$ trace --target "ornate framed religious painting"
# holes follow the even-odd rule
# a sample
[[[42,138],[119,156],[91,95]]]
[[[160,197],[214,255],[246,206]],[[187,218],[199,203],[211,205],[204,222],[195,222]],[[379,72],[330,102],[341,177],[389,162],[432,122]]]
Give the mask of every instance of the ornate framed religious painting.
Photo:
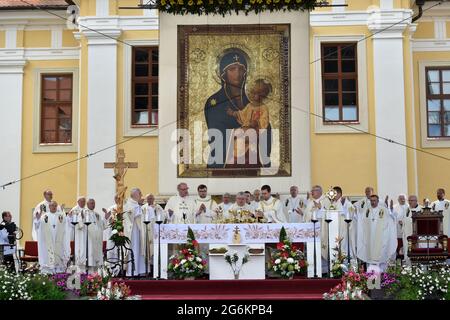
[[[291,176],[290,43],[290,24],[247,24],[245,25],[178,25],[178,80],[177,125],[179,133],[177,174],[183,178],[210,177],[219,177]]]

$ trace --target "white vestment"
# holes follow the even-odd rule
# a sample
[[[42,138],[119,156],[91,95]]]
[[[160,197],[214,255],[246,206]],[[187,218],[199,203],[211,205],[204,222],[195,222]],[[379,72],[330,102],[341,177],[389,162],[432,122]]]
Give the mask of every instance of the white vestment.
[[[408,264],[410,264],[410,260],[407,254],[408,254],[408,243],[407,238],[412,235],[413,228],[412,223],[412,214],[415,213],[419,213],[423,210],[422,206],[418,205],[417,206],[416,208],[408,208],[404,214],[405,215],[397,216],[398,221],[402,221],[402,233],[403,247],[402,249],[404,257],[404,261]]]
[[[259,201],[259,205],[257,210],[261,211],[264,213],[264,217],[267,221],[269,223],[286,223],[288,220],[285,214],[283,209],[283,205],[280,200],[271,196],[268,200],[261,200]]]
[[[37,214],[41,212],[41,206],[43,210],[42,211],[43,213],[48,212],[50,212],[49,207],[49,203],[51,203],[44,199],[42,202],[38,203],[33,211],[33,216],[32,220],[34,221],[36,217]],[[37,241],[38,240],[37,229],[35,228],[35,224],[33,223],[32,233],[32,237],[33,241]],[[57,211],[61,211],[61,209],[59,205],[58,204]]]
[[[450,200],[445,199],[441,201],[438,200],[434,201],[431,205],[432,210],[435,211],[442,211],[443,215],[443,234],[449,236],[450,238]]]
[[[195,200],[195,223],[204,224],[209,224],[214,223],[217,221],[218,215],[216,211],[217,207],[217,203],[209,196],[208,196],[204,198],[197,197]],[[202,204],[206,207],[205,211],[203,211],[199,214],[196,213],[200,210],[199,209]]]
[[[108,227],[108,223],[101,214],[93,210],[83,209],[84,219],[81,218],[81,215],[78,215],[78,219],[79,223],[75,226],[75,259],[76,263],[80,268],[81,270],[85,270],[86,266],[86,241],[87,239],[88,261],[89,272],[96,272],[97,269],[103,265],[103,232]],[[86,220],[90,222],[89,226],[85,225]]]
[[[132,266],[131,261],[128,265],[127,270],[127,276],[145,274],[146,264],[145,256],[146,242],[146,228],[151,228],[151,222],[147,225],[144,224],[145,218],[144,214],[148,213],[150,217],[149,221],[154,220],[155,216],[154,208],[147,206],[144,211],[141,205],[133,199],[129,199],[127,205],[126,217],[132,227],[130,241],[131,239],[131,248],[133,252],[134,260],[134,273],[132,270]],[[151,248],[150,241],[151,240],[149,236],[147,246],[147,254],[148,262],[150,262],[150,252]],[[129,255],[127,259],[132,259]],[[150,270],[149,266],[147,270]],[[148,234],[150,237],[150,232]]]
[[[287,216],[289,224],[290,223],[301,223],[305,222],[305,215],[304,210],[306,209],[306,205],[307,201],[299,196],[297,195],[294,199],[291,195],[284,201],[284,205],[285,215]],[[302,214],[298,213],[295,209],[300,209],[302,213]]]
[[[64,212],[56,211],[55,213],[47,212],[41,215],[40,219],[34,218],[34,226],[37,232],[38,250],[38,258],[40,267],[42,273],[60,273],[65,271],[70,257],[70,244],[69,237],[67,233],[67,225],[68,221]]]
[[[178,194],[174,196],[170,197],[165,207],[166,216],[169,224],[182,224],[184,223],[189,224],[195,223],[195,206],[196,208],[195,202],[188,197],[189,196],[184,197],[180,197]],[[173,211],[172,217],[169,213],[169,209]]]
[[[381,204],[374,208],[370,207],[363,211],[358,220],[358,246],[357,257],[366,263],[377,265],[381,268],[382,272],[390,259],[395,259],[397,245],[396,228],[396,220],[394,215],[389,208]]]
[[[252,210],[253,211],[257,210],[259,206],[259,204],[261,200],[259,201],[252,200],[249,205]]]
[[[78,217],[82,210],[86,208],[86,207],[81,208],[78,204],[70,210],[69,213],[72,213],[72,216],[76,215]],[[70,241],[74,241],[74,231],[75,229],[73,224],[69,223],[67,224],[69,228],[68,229]],[[77,221],[81,221],[81,218],[79,217],[80,220]],[[68,219],[71,220],[70,218]],[[72,221],[68,221],[70,222]]]
[[[409,209],[409,205],[407,204],[402,205],[398,203],[395,205],[394,206],[393,211],[396,218],[397,236],[397,238],[402,238],[402,233],[403,235],[402,229],[402,225],[399,224],[400,220],[401,222],[401,217],[402,217],[407,213],[405,212]]]

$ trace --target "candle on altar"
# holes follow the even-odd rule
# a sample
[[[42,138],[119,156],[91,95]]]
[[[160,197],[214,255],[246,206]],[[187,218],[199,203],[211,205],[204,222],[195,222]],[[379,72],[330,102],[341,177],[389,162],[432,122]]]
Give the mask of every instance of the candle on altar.
[[[161,213],[159,210],[157,213],[157,219],[158,223],[160,221],[162,221]]]
[[[317,215],[316,211],[313,211],[312,214],[312,219],[313,221],[317,221]]]
[[[86,213],[85,211],[85,222],[88,223],[90,222],[90,217],[89,212]]]
[[[78,216],[75,212],[72,217],[72,222],[74,223],[78,223]]]
[[[148,210],[145,210],[144,218],[144,222],[150,222],[150,214]]]
[[[345,219],[347,220],[351,220],[351,218],[350,213],[347,209]]]

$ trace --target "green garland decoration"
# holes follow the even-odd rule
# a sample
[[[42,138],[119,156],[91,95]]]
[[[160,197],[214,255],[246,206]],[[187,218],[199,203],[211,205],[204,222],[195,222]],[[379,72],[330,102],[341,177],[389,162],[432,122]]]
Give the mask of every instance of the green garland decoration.
[[[176,15],[186,15],[190,14],[199,15],[221,15],[223,16],[234,13],[238,14],[242,12],[246,15],[252,12],[257,14],[266,11],[274,12],[275,11],[299,11],[312,10],[323,2],[322,0],[156,0],[156,6],[159,11]]]

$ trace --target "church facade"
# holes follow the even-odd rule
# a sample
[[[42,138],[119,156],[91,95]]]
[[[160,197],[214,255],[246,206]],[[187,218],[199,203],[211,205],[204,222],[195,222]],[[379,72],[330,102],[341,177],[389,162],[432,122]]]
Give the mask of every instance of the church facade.
[[[138,0],[33,1],[0,1],[0,157],[0,185],[7,184],[0,192],[0,209],[10,211],[25,233],[25,241],[31,237],[31,212],[45,189],[51,189],[59,203],[71,208],[79,194],[98,198],[98,209],[112,205],[115,184],[112,169],[104,169],[104,163],[114,161],[118,148],[125,149],[126,161],[138,162],[138,168],[128,170],[125,181],[129,187],[138,186],[143,192],[165,197],[175,192],[178,179],[167,180],[166,145],[167,137],[158,128],[167,113],[176,111],[176,105],[161,103],[159,82],[177,82],[177,69],[169,75],[160,51],[160,20],[155,10],[127,9],[138,5]],[[309,14],[308,37],[304,44],[309,65],[302,76],[306,79],[306,100],[292,101],[291,121],[302,119],[290,132],[291,150],[299,153],[304,165],[273,192],[288,194],[288,185],[299,185],[304,194],[314,183],[325,187],[340,185],[345,194],[356,198],[362,196],[366,186],[373,186],[380,195],[395,197],[400,193],[418,194],[419,198],[434,198],[436,187],[450,188],[450,173],[448,161],[442,158],[450,158],[450,3],[427,2],[422,17],[413,22],[418,10],[414,0],[332,0],[331,4],[348,6],[318,8]],[[269,181],[262,177],[223,178],[230,191],[253,189]],[[189,179],[192,194],[200,183],[208,184],[208,179]],[[212,184],[208,191],[220,195],[225,190]],[[79,28],[69,22],[79,14]],[[301,110],[303,102],[307,105],[308,114]],[[353,45],[356,50],[345,50]]]

